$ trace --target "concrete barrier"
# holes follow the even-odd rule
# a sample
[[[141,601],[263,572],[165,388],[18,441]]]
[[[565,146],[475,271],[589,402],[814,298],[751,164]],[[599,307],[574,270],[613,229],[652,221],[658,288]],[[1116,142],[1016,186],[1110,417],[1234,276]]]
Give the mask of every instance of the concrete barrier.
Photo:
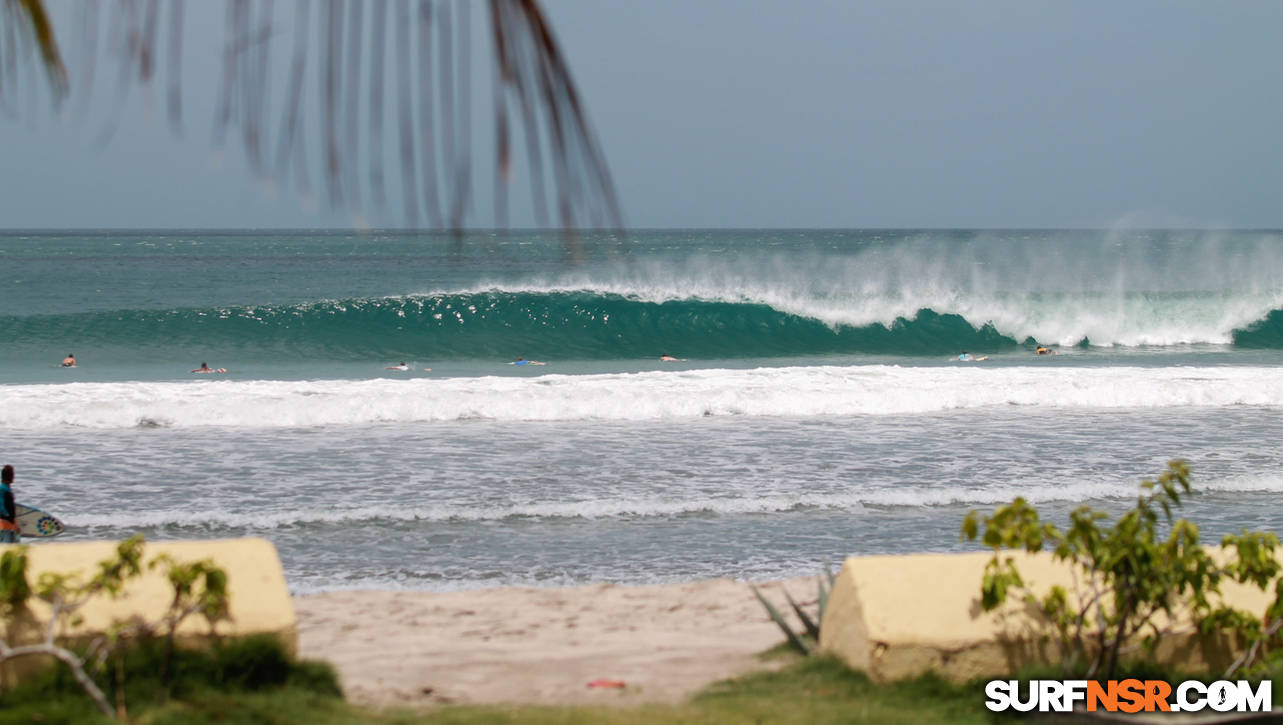
[[[1039,611],[1015,600],[992,612],[982,612],[979,599],[981,578],[991,553],[975,553],[848,557],[836,581],[822,623],[820,647],[876,681],[893,681],[933,671],[951,681],[964,682],[980,677],[1007,676],[1028,665],[1059,664],[1063,652]],[[1188,623],[1176,622],[1179,633],[1162,639],[1155,653],[1157,661],[1188,670],[1210,669],[1216,672],[1233,661],[1228,644],[1218,638],[1201,637],[1189,631]],[[1011,553],[1027,585],[1040,596],[1056,583],[1073,592],[1073,578],[1069,566],[1054,562],[1049,554]],[[1273,597],[1255,588],[1230,582],[1221,583],[1227,604],[1260,615]]]
[[[183,564],[208,558],[227,572],[230,620],[218,623],[215,631],[219,637],[240,637],[258,634],[276,634],[291,653],[297,651],[297,626],[293,606],[277,552],[272,542],[259,538],[221,540],[146,542],[143,547],[143,574],[129,581],[121,595],[114,599],[102,593],[78,610],[79,625],[59,631],[69,639],[83,639],[104,631],[115,623],[136,616],[156,623],[168,609],[174,592],[161,569],[148,571],[145,564],[163,553]],[[42,572],[78,573],[82,582],[94,577],[99,562],[115,558],[117,541],[42,543],[29,546],[27,578],[34,589]],[[25,612],[7,619],[2,634],[12,647],[41,641],[52,609],[33,595]],[[48,663],[43,657],[26,657],[6,662],[0,669],[0,686],[9,686]],[[178,628],[178,635],[186,644],[210,638],[209,624],[200,615],[192,615]],[[0,553],[11,547],[0,545]]]

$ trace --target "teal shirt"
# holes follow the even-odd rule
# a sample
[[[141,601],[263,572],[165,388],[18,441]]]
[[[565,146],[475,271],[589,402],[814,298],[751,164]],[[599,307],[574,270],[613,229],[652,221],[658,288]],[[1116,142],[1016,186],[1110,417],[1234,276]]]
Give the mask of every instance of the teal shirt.
[[[16,511],[12,491],[8,484],[0,483],[0,519],[6,520],[11,522],[15,520]]]

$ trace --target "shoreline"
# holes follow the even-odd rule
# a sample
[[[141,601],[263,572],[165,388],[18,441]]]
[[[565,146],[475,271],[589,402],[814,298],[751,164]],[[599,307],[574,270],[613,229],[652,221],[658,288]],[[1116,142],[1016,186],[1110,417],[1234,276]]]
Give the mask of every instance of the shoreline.
[[[512,587],[446,592],[350,590],[292,596],[298,622],[299,657],[327,660],[337,669],[346,698],[359,705],[416,707],[437,704],[636,704],[680,701],[715,681],[772,666],[757,656],[785,639],[754,595],[748,582],[718,579],[638,587],[605,583],[573,587]],[[817,575],[755,584],[782,611],[787,611],[783,589],[804,606],[815,604]],[[623,687],[588,687],[596,679],[624,683]]]

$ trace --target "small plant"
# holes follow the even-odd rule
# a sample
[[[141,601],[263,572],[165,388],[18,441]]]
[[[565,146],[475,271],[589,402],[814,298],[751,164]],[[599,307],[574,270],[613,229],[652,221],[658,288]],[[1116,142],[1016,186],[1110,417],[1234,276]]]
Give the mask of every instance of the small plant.
[[[27,562],[25,546],[7,549],[0,559],[0,610],[6,611],[23,607],[30,596],[31,590],[26,577]]]
[[[786,618],[761,592],[755,585],[750,585],[752,590],[771,618],[784,633],[790,646],[804,656],[815,652],[820,640],[820,628],[827,606],[827,602],[835,580],[835,575],[827,571],[817,578],[817,614],[813,619],[806,610],[793,599],[786,589],[781,588],[787,601],[803,625],[804,631],[800,633],[794,631]]]
[[[1044,614],[1061,643],[1067,672],[1085,667],[1085,677],[1113,677],[1122,656],[1138,650],[1150,655],[1160,637],[1176,632],[1177,622],[1192,622],[1203,634],[1220,633],[1252,642],[1247,651],[1226,671],[1226,676],[1250,664],[1280,631],[1283,606],[1278,597],[1261,618],[1224,605],[1219,584],[1226,578],[1264,588],[1279,575],[1280,567],[1274,555],[1281,542],[1273,533],[1243,531],[1223,538],[1224,563],[1219,563],[1199,543],[1199,527],[1185,519],[1173,519],[1172,512],[1190,490],[1188,464],[1174,460],[1156,481],[1143,481],[1135,505],[1106,528],[1110,515],[1084,505],[1072,511],[1067,530],[1040,520],[1037,510],[1020,497],[983,518],[974,510],[963,520],[962,533],[965,539],[980,539],[994,551],[981,581],[981,608],[992,611],[1015,595]],[[1054,560],[1068,562],[1075,580],[1073,591],[1053,585],[1041,599],[1032,592],[1017,569],[1013,556],[1002,557],[1001,551],[1020,549],[1033,553],[1049,549]]]
[[[116,621],[105,631],[92,636],[82,650],[73,650],[59,642],[61,636],[84,622],[78,610],[98,596],[117,598],[130,580],[140,575],[143,569],[143,536],[135,535],[117,546],[115,557],[98,563],[97,573],[85,583],[77,574],[44,572],[38,580],[33,594],[50,606],[50,614],[39,643],[12,647],[4,636],[0,636],[0,662],[35,655],[51,656],[66,665],[76,681],[106,717],[124,716],[124,702],[119,700],[114,710],[86,667],[100,669],[124,642],[164,636],[168,645],[162,673],[163,682],[173,651],[173,642],[177,629],[187,617],[199,612],[211,626],[228,617],[227,574],[210,560],[182,564],[165,555],[157,556],[147,565],[148,569],[162,568],[175,592],[170,606],[157,622],[150,622],[136,616],[124,621]],[[0,558],[0,607],[7,622],[21,616],[31,617],[27,603],[33,592],[27,581],[27,546],[8,549]]]
[[[161,684],[167,685],[174,651],[176,631],[181,623],[188,617],[199,612],[209,624],[212,632],[216,623],[229,618],[226,572],[207,559],[185,564],[177,562],[164,553],[149,562],[148,569],[167,568],[167,577],[173,590],[173,596],[168,610],[163,616],[159,625],[163,626],[166,643],[166,654],[161,667]]]

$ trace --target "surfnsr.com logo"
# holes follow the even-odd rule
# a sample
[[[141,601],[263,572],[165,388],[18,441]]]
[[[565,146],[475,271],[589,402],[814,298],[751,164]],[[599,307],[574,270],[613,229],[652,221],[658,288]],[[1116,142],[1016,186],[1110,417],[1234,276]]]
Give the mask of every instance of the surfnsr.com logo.
[[[1223,680],[1207,683],[1191,680],[1175,685],[1161,680],[1122,679],[1103,682],[1083,680],[1031,680],[1023,684],[1016,680],[992,680],[985,685],[986,708],[998,713],[1012,708],[1019,712],[1069,712],[1079,705],[1088,712],[1100,711],[1129,713],[1146,712],[1197,712],[1208,709],[1218,712],[1264,712],[1272,709],[1272,681],[1263,681],[1255,685],[1245,680],[1231,681]]]

